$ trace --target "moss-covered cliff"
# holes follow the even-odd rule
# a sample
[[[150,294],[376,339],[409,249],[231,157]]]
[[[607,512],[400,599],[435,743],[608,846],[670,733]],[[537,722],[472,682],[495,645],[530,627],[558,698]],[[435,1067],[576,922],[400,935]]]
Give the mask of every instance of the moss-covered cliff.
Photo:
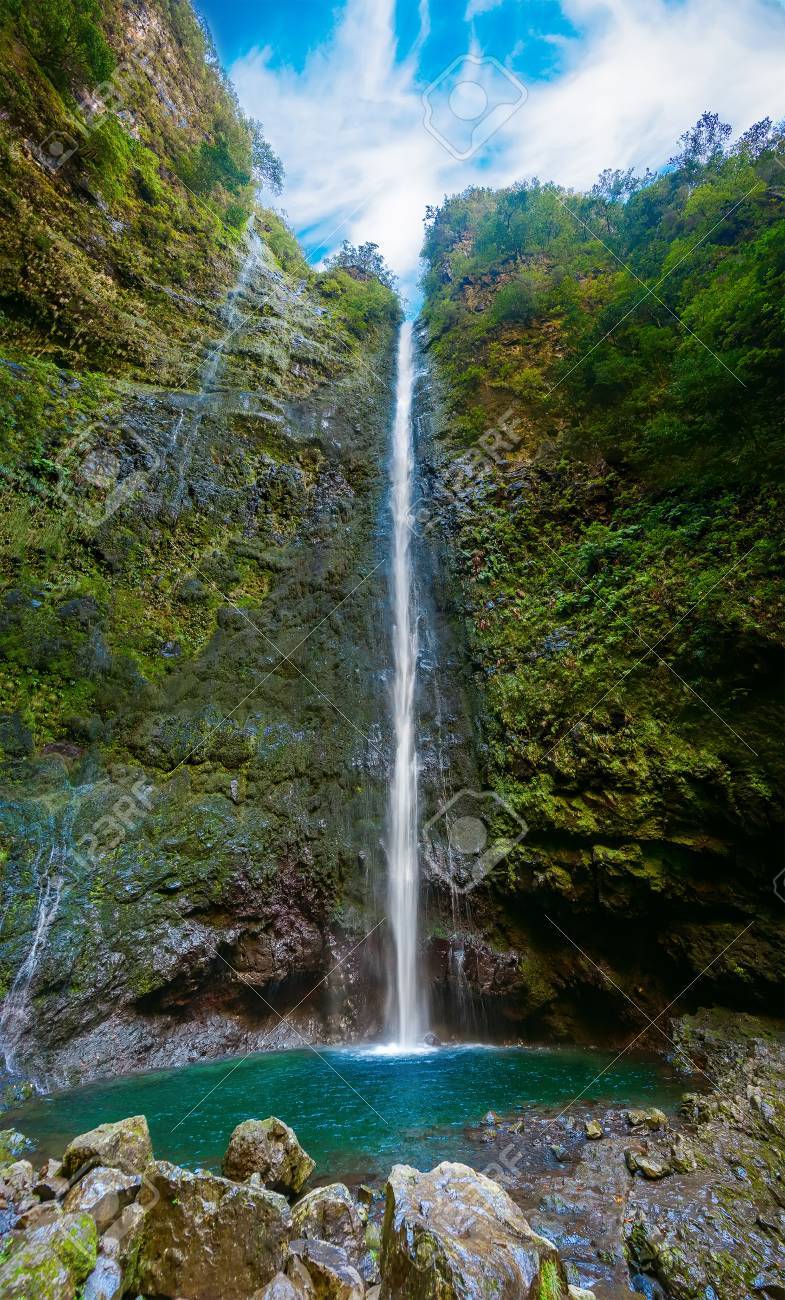
[[[32,16],[5,5],[2,38],[9,68],[0,134],[9,170],[2,189],[3,331],[0,396],[3,441],[2,610],[2,911],[0,1028],[8,1062],[50,1081],[254,1046],[370,925],[384,787],[375,726],[384,652],[378,529],[397,299],[379,280],[345,268],[314,274],[279,216],[253,207],[253,156],[270,151],[238,111],[188,5],[164,0],[158,4],[43,7]],[[351,962],[339,990],[326,982],[299,1016],[304,1033],[317,1018],[322,1032],[378,1013],[373,998],[352,1004]],[[75,152],[55,167],[40,150],[51,133],[69,133]],[[50,23],[72,21],[65,60],[52,53]],[[126,66],[116,98],[106,87]]]
[[[433,957],[438,978],[449,983],[449,928],[466,929],[461,973],[476,990],[506,995],[506,1011],[529,1026],[593,1032],[622,1016],[643,1027],[619,990],[653,1012],[695,980],[686,998],[777,1006],[781,990],[780,903],[773,890],[779,862],[782,755],[781,321],[785,242],[781,185],[783,135],[763,122],[730,147],[725,127],[706,114],[658,178],[606,173],[589,195],[532,182],[504,191],[470,190],[430,214],[426,237],[425,345],[439,397],[430,435],[423,435],[427,536],[452,556],[454,581],[443,600],[463,623],[474,675],[480,777],[528,823],[528,834],[450,922],[434,922]]]

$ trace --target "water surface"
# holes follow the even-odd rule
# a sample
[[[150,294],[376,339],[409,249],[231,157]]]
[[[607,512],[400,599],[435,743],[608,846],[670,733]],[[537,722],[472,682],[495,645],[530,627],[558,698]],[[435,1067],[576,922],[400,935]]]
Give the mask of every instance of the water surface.
[[[615,1054],[583,1050],[459,1046],[400,1054],[372,1048],[306,1049],[263,1053],[237,1060],[223,1060],[126,1077],[38,1098],[4,1117],[4,1126],[12,1124],[34,1139],[47,1154],[59,1155],[69,1138],[98,1124],[142,1112],[148,1119],[156,1156],[192,1168],[201,1166],[217,1170],[233,1127],[242,1120],[277,1115],[293,1126],[306,1149],[317,1161],[316,1177],[349,1179],[383,1177],[397,1160],[428,1170],[442,1159],[460,1159],[476,1165],[480,1148],[463,1133],[467,1125],[477,1125],[488,1108],[507,1115],[530,1105],[564,1107],[582,1092],[578,1113],[587,1101],[674,1107],[684,1087],[656,1061],[627,1055],[593,1082]]]

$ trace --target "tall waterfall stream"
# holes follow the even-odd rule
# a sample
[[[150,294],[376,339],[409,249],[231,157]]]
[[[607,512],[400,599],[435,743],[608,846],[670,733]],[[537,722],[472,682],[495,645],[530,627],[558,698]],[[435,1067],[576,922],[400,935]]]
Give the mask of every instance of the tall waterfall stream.
[[[412,492],[414,465],[412,422],[412,393],[414,380],[412,322],[403,322],[399,339],[391,472],[392,480],[391,502],[393,530],[392,576],[393,650],[394,679],[393,704],[395,751],[389,808],[388,879],[389,908],[394,944],[394,990],[390,1029],[397,1047],[414,1045],[422,1037],[425,1012],[417,981],[419,871],[417,841],[417,757],[415,739],[415,683],[418,648],[417,624],[411,550]]]

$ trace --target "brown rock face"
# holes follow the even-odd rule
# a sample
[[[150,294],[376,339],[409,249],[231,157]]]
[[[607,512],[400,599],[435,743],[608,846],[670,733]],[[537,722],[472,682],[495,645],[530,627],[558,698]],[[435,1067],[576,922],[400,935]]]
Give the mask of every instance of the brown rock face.
[[[245,1300],[266,1285],[283,1268],[291,1226],[291,1213],[284,1198],[272,1192],[202,1172],[196,1174],[160,1160],[149,1171],[139,1200],[144,1207],[152,1200],[145,1217],[133,1283],[136,1289],[144,1294],[164,1296],[188,1296],[190,1300]]]
[[[516,1205],[497,1183],[462,1164],[444,1162],[430,1173],[422,1173],[409,1166],[395,1165],[386,1186],[387,1198],[382,1245],[382,1277],[381,1300],[481,1300],[488,1295],[497,1300],[522,1300],[547,1295],[549,1300],[561,1300],[567,1296],[567,1282],[559,1256],[550,1242],[534,1233]]]
[[[265,1186],[284,1195],[298,1195],[315,1167],[315,1163],[301,1146],[293,1130],[277,1117],[270,1117],[264,1120],[246,1120],[234,1129],[223,1162],[224,1176],[241,1183],[256,1173]]]
[[[357,1267],[365,1253],[365,1235],[359,1213],[349,1190],[344,1184],[337,1183],[313,1189],[292,1207],[294,1230],[297,1237],[320,1240],[343,1249],[350,1263]]]
[[[129,1175],[140,1174],[153,1157],[152,1145],[146,1119],[142,1114],[116,1122],[103,1124],[75,1138],[67,1147],[63,1157],[61,1173],[64,1177],[72,1177],[82,1166],[90,1163],[120,1170]]]
[[[126,1174],[119,1170],[98,1167],[91,1170],[69,1191],[62,1206],[66,1212],[87,1212],[94,1218],[100,1236],[118,1218],[122,1211],[134,1201],[140,1189],[141,1180],[138,1175]]]

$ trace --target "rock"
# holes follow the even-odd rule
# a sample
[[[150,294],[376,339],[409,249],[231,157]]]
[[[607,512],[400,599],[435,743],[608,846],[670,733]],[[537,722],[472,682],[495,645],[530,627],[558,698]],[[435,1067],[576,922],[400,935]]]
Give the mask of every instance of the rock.
[[[312,1190],[293,1206],[292,1213],[295,1235],[300,1238],[316,1239],[341,1248],[346,1252],[349,1262],[357,1268],[365,1252],[365,1236],[363,1224],[349,1189],[344,1184],[336,1183]]]
[[[257,1172],[262,1182],[269,1188],[284,1195],[298,1195],[315,1167],[315,1163],[302,1148],[293,1130],[280,1119],[270,1117],[264,1120],[247,1120],[236,1127],[232,1133],[223,1163],[224,1176],[239,1182],[244,1181]]]
[[[98,1258],[96,1266],[86,1279],[80,1300],[120,1300],[124,1290],[123,1271],[117,1261],[101,1253]]]
[[[296,1285],[299,1281],[306,1289],[309,1281],[312,1291],[305,1290],[306,1295],[313,1296],[314,1300],[363,1300],[365,1293],[364,1284],[357,1270],[350,1265],[345,1251],[328,1243],[309,1239],[298,1239],[290,1243],[285,1275]]]
[[[633,1109],[628,1111],[626,1115],[627,1121],[633,1128],[645,1127],[652,1130],[667,1126],[668,1122],[666,1114],[657,1108],[648,1109]]]
[[[670,1148],[670,1163],[673,1170],[679,1173],[693,1172],[697,1167],[697,1161],[694,1150],[691,1144],[682,1134],[677,1133]]]
[[[91,1170],[70,1190],[64,1200],[63,1207],[66,1212],[86,1211],[95,1219],[99,1235],[103,1234],[120,1213],[136,1199],[141,1185],[141,1176],[124,1173],[118,1169],[97,1167]]]
[[[570,1300],[596,1300],[595,1292],[576,1286],[569,1285],[568,1290]]]
[[[554,1157],[558,1162],[563,1163],[567,1162],[569,1159],[569,1150],[561,1144],[551,1144],[550,1149]]]
[[[146,1210],[132,1283],[141,1293],[162,1296],[188,1296],[189,1300],[245,1300],[283,1269],[292,1222],[290,1209],[284,1198],[268,1190],[245,1185],[202,1171],[194,1173],[161,1160],[148,1168],[138,1203]]]
[[[64,1154],[61,1169],[61,1176],[71,1178],[84,1166],[89,1164],[118,1169],[128,1174],[141,1174],[153,1157],[152,1146],[146,1119],[142,1114],[113,1123],[103,1124],[75,1138],[68,1146]]]
[[[0,1130],[0,1166],[16,1161],[27,1151],[34,1149],[34,1143],[20,1132],[14,1129]]]
[[[604,1131],[601,1125],[595,1120],[587,1120],[584,1124],[584,1131],[587,1139],[593,1140],[597,1140],[604,1137]]]
[[[50,1159],[47,1164],[39,1173],[38,1178],[33,1187],[33,1193],[42,1201],[46,1201],[63,1198],[69,1189],[69,1180],[59,1176],[60,1161]]]
[[[550,1242],[534,1233],[524,1216],[504,1190],[492,1180],[462,1164],[444,1162],[428,1174],[404,1165],[394,1165],[387,1184],[381,1267],[382,1277],[381,1300],[467,1300],[471,1297],[493,1296],[495,1300],[525,1300],[536,1297],[561,1300],[567,1296],[567,1280],[557,1252]]]
[[[8,1166],[2,1172],[2,1181],[6,1190],[6,1194],[12,1202],[18,1203],[31,1196],[35,1180],[33,1168],[30,1162],[26,1160],[19,1160]]]
[[[442,1041],[434,1032],[428,1032],[423,1039],[423,1043],[428,1046],[434,1047],[438,1047],[442,1046]]]
[[[97,1235],[94,1220],[87,1214],[61,1215],[54,1223],[38,1227],[26,1233],[11,1246],[11,1253],[0,1267],[0,1295],[5,1300],[73,1300],[81,1284],[93,1269],[96,1263]]]
[[[25,1230],[51,1222],[62,1215],[62,1209],[60,1205],[53,1201],[42,1203],[37,1203],[18,1216],[14,1223],[14,1230]]]
[[[626,1165],[631,1174],[639,1172],[651,1180],[658,1180],[672,1173],[672,1168],[668,1162],[643,1152],[626,1149],[624,1155]]]
[[[495,1127],[502,1123],[500,1116],[491,1110],[489,1110],[483,1117],[481,1121],[482,1125],[488,1127]]]
[[[142,1227],[146,1212],[137,1201],[125,1208],[104,1234],[101,1240],[101,1252],[116,1262],[123,1272],[124,1276],[132,1271],[141,1239]]]
[[[255,1293],[251,1300],[301,1300],[303,1294],[301,1290],[297,1290],[292,1282],[282,1273],[278,1273],[262,1290]]]

